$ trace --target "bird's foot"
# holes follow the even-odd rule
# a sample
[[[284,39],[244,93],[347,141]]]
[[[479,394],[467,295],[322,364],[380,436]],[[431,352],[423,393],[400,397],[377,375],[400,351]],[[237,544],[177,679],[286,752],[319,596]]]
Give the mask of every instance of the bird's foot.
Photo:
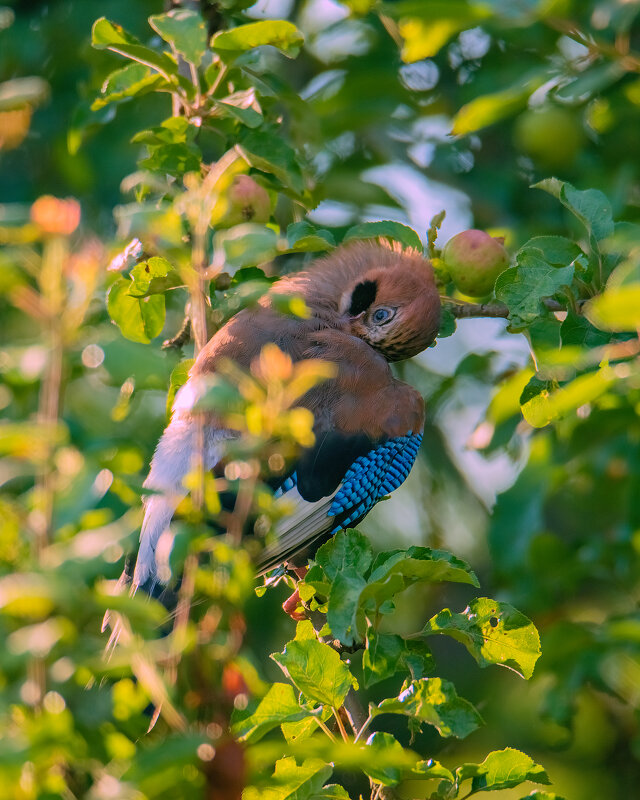
[[[298,606],[301,605],[301,599],[297,588],[292,595],[283,603],[282,607],[286,614],[296,621],[301,621],[307,618],[306,612],[297,610]],[[299,580],[304,578],[308,570],[308,567],[296,567],[290,566],[289,568],[296,576]]]

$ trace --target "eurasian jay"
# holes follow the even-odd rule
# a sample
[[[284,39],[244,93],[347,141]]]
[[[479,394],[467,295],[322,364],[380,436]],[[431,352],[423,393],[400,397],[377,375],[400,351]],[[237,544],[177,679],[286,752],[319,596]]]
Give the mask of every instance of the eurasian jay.
[[[221,359],[230,359],[247,369],[266,343],[273,342],[295,362],[309,357],[335,363],[336,375],[307,392],[299,403],[314,414],[315,445],[304,450],[276,492],[293,503],[294,511],[277,525],[275,543],[265,549],[257,565],[261,573],[283,563],[297,567],[338,529],[355,526],[381,498],[393,491],[405,480],[414,463],[422,440],[425,406],[419,392],[393,376],[388,363],[412,357],[432,343],[439,329],[440,303],[431,265],[417,252],[370,242],[345,244],[304,271],[279,279],[255,307],[243,309],[218,330],[198,355],[185,385],[177,393],[170,421],[157,446],[145,486],[155,492],[144,499],[145,509],[132,588],[142,587],[149,592],[168,578],[158,574],[156,548],[162,533],[168,528],[177,504],[187,494],[182,481],[190,471],[198,440],[205,470],[212,470],[222,457],[226,440],[238,434],[217,424],[214,417],[203,417],[204,434],[198,434],[193,408],[205,392],[207,376],[215,373]],[[274,306],[274,295],[301,295],[311,312],[307,319],[280,314]]]

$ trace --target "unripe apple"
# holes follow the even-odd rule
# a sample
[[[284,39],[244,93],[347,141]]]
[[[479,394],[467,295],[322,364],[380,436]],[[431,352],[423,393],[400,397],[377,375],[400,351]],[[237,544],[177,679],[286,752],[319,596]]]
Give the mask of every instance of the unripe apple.
[[[514,130],[514,140],[517,147],[541,166],[551,168],[562,168],[572,164],[583,144],[584,136],[581,124],[573,111],[559,107],[549,106],[538,110],[527,110],[518,117]]]
[[[219,223],[223,226],[229,227],[247,222],[263,223],[268,222],[271,212],[271,203],[268,192],[249,175],[236,175],[227,193],[227,209]]]
[[[497,276],[507,268],[509,260],[502,238],[494,238],[483,231],[472,229],[461,232],[449,239],[442,252],[442,258],[454,283],[459,291],[471,297],[483,297],[492,291]]]

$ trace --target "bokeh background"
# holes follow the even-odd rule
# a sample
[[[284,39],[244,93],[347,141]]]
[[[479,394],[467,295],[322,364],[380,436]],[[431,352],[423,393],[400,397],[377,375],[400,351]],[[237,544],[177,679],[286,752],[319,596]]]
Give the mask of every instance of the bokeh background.
[[[530,684],[503,670],[479,671],[464,651],[446,643],[435,650],[443,675],[455,681],[460,693],[479,704],[488,726],[456,746],[428,740],[439,760],[481,760],[488,749],[516,745],[545,765],[558,792],[573,800],[605,800],[637,796],[640,773],[640,618],[637,614],[640,541],[640,399],[637,388],[534,433],[520,418],[517,397],[529,378],[536,333],[511,333],[502,319],[461,320],[455,333],[397,370],[427,397],[428,425],[420,460],[409,481],[361,525],[379,549],[420,544],[443,547],[468,560],[481,579],[483,594],[510,602],[534,620],[542,633],[543,655]],[[511,252],[533,235],[571,232],[573,223],[552,198],[528,187],[552,174],[582,189],[598,188],[610,198],[615,218],[637,223],[640,216],[640,3],[629,0],[488,0],[484,3],[424,3],[433,16],[432,37],[450,20],[441,46],[419,37],[412,45],[434,53],[407,65],[400,62],[397,43],[367,2],[261,0],[247,12],[255,18],[289,16],[306,35],[303,55],[278,67],[315,113],[291,121],[294,134],[314,165],[321,193],[312,221],[340,231],[360,220],[393,219],[410,224],[424,239],[432,215],[447,210],[438,243],[471,226],[504,236]],[[183,309],[178,301],[169,306],[165,331],[150,348],[126,341],[108,318],[104,304],[105,266],[131,236],[132,175],[143,150],[129,141],[135,132],[170,115],[169,100],[154,93],[95,113],[89,106],[114,64],[113,56],[90,47],[91,24],[103,13],[146,41],[152,36],[145,18],[165,9],[159,0],[17,0],[0,8],[0,372],[0,570],[7,574],[21,567],[32,517],[32,456],[37,444],[18,423],[34,415],[47,354],[34,321],[11,300],[29,265],[17,264],[10,230],[28,218],[30,204],[45,193],[79,200],[87,256],[102,271],[82,329],[70,348],[64,391],[65,443],[57,450],[58,492],[55,510],[58,542],[68,543],[79,533],[116,524],[134,543],[135,521],[119,522],[137,498],[153,448],[165,423],[166,387],[177,356],[160,351],[161,341],[179,327]],[[251,656],[260,664],[290,633],[277,593],[248,605]],[[389,624],[396,631],[411,632],[443,606],[462,608],[472,595],[463,586],[407,593]],[[18,700],[11,672],[27,645],[8,639],[0,663],[3,714]],[[462,124],[459,110],[476,98],[488,96],[479,123]],[[105,568],[111,578],[120,571],[122,550],[115,547]],[[478,11],[476,25],[462,12],[470,7]],[[28,770],[20,785],[30,798]],[[491,8],[490,21],[483,23],[483,7]],[[521,789],[500,796],[519,798]]]

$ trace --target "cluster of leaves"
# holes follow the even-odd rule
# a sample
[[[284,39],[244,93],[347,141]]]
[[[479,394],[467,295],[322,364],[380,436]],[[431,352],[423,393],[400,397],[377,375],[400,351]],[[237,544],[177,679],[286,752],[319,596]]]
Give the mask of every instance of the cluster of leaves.
[[[276,763],[273,778],[262,778],[258,785],[265,791],[276,780],[282,795],[348,797],[343,788],[331,784],[318,791],[331,774],[330,761],[334,769],[361,769],[375,785],[394,787],[402,783],[422,784],[420,795],[448,798],[517,786],[526,781],[550,783],[545,771],[524,753],[511,749],[490,753],[481,764],[466,763],[452,771],[433,759],[424,760],[390,733],[377,731],[365,737],[372,723],[381,715],[406,716],[410,730],[416,735],[424,724],[434,727],[441,737],[465,738],[483,723],[476,707],[458,695],[452,681],[430,676],[436,665],[425,639],[439,633],[461,641],[482,668],[494,663],[509,667],[528,679],[540,654],[539,636],[533,624],[510,605],[479,597],[459,614],[445,609],[429,620],[420,633],[406,636],[381,632],[382,616],[391,612],[398,595],[412,585],[445,581],[479,585],[468,564],[446,552],[419,547],[374,554],[366,537],[354,529],[339,533],[317,551],[314,563],[297,590],[307,600],[316,629],[310,620],[298,623],[295,639],[287,643],[282,653],[271,655],[291,683],[274,683],[256,707],[236,714],[232,730],[240,741],[254,744],[278,727],[287,743],[287,756]],[[366,689],[389,679],[405,678],[399,694],[370,703],[367,717],[355,692],[361,682]],[[326,725],[334,717],[343,740],[338,742]],[[361,658],[340,658],[345,646],[353,653],[361,651]],[[341,719],[341,713],[353,730],[349,736]],[[304,761],[297,769],[293,757]]]

